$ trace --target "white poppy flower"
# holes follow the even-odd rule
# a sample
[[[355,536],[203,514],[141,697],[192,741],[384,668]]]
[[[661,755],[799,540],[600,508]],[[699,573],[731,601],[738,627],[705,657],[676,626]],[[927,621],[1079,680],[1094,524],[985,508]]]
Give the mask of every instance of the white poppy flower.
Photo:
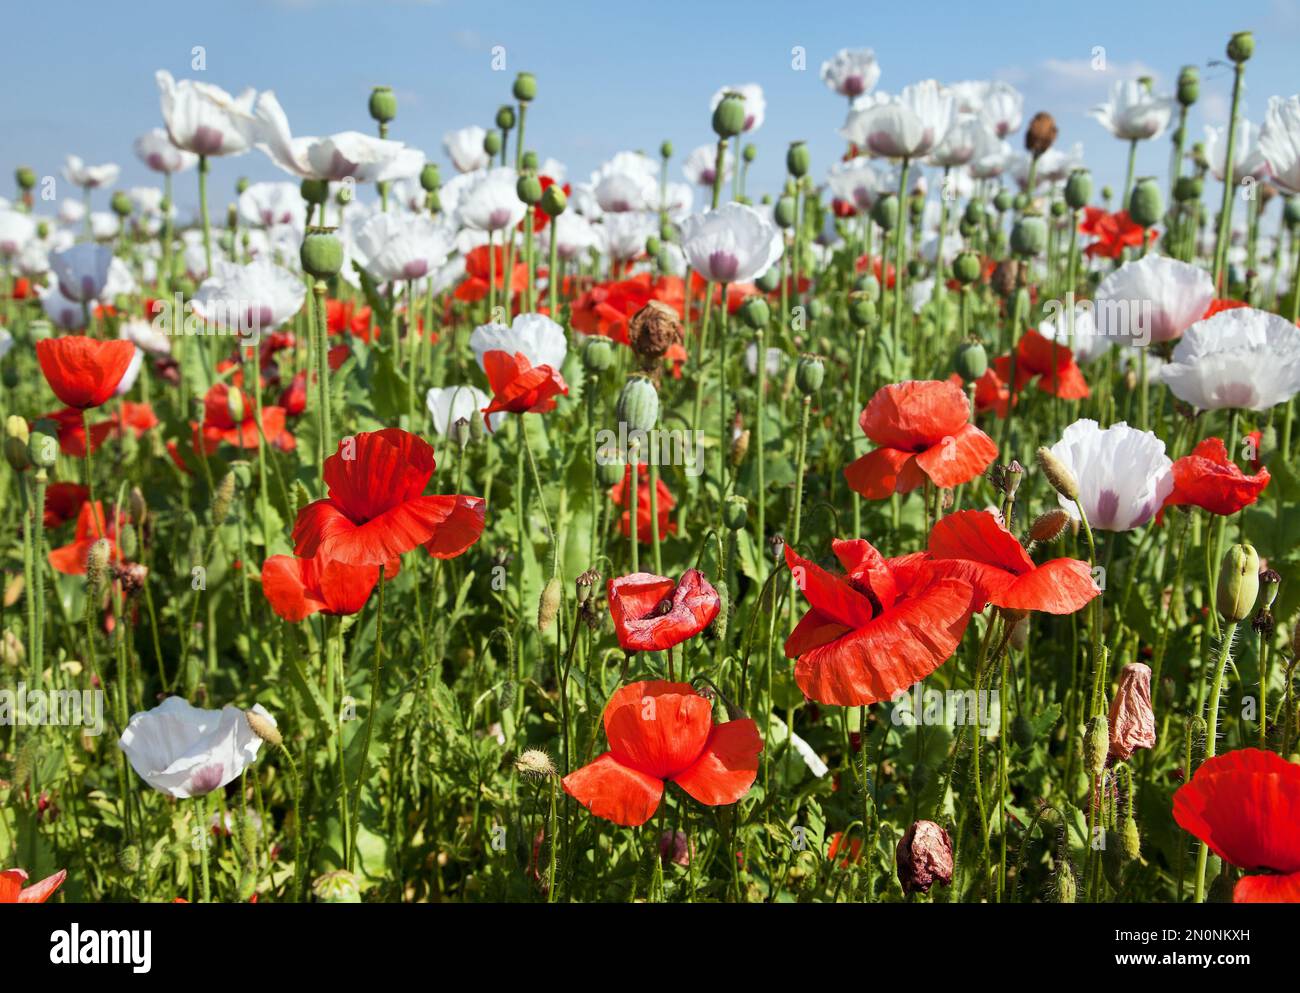
[[[134,770],[155,789],[181,799],[203,796],[237,779],[256,758],[263,741],[249,727],[245,711],[229,704],[218,711],[196,708],[180,697],[171,696],[153,709],[133,715],[118,742]],[[254,705],[252,711],[274,726],[276,720],[260,705]]]
[[[716,145],[706,144],[697,147],[688,155],[683,164],[683,173],[692,184],[711,189],[715,182],[717,149]],[[724,184],[729,181],[734,172],[734,155],[725,156],[722,180]]]
[[[120,167],[112,163],[97,165],[91,165],[83,162],[81,158],[75,155],[67,155],[63,174],[73,184],[83,189],[94,189],[115,183],[120,173]]]
[[[998,81],[988,84],[979,113],[984,122],[997,138],[1001,139],[1018,130],[1023,122],[1023,95],[1007,82]]]
[[[567,339],[562,327],[546,316],[533,313],[523,313],[515,316],[510,326],[492,323],[477,326],[471,334],[469,342],[480,368],[484,368],[484,355],[490,351],[503,351],[510,355],[523,354],[533,367],[546,365],[557,371],[562,368],[567,351]]]
[[[934,80],[930,79],[907,86],[901,93],[871,106],[853,110],[840,134],[860,148],[865,148],[877,155],[893,158],[915,159],[929,154],[947,133],[953,116],[954,98]]]
[[[306,292],[303,279],[265,257],[244,265],[218,260],[215,264],[216,273],[203,281],[193,299],[193,310],[206,322],[227,332],[254,335],[274,331],[294,316],[302,306]]]
[[[1172,463],[1166,453],[1164,441],[1151,432],[1138,430],[1121,421],[1103,429],[1092,419],[1080,419],[1066,428],[1060,441],[1051,447],[1050,452],[1071,471],[1079,484],[1079,500],[1093,529],[1118,532],[1139,527],[1151,519],[1173,489]],[[1074,502],[1058,495],[1059,505],[1077,520],[1079,515]]]
[[[141,370],[144,352],[137,346],[133,353],[131,361],[114,391],[115,396],[124,396],[128,394],[135,384]]]
[[[1168,126],[1175,103],[1173,96],[1158,96],[1144,82],[1137,80],[1116,80],[1112,85],[1108,101],[1093,108],[1088,114],[1093,117],[1114,136],[1123,140],[1144,140],[1158,137]]]
[[[881,71],[872,49],[842,49],[831,59],[823,63],[820,70],[820,78],[834,92],[851,100],[870,92],[878,81]]]
[[[133,342],[137,347],[152,355],[161,356],[169,355],[171,351],[170,337],[158,328],[149,320],[138,318],[131,318],[122,322],[119,327],[119,337]]]
[[[930,163],[941,168],[949,168],[968,164],[981,147],[981,133],[988,133],[985,124],[975,117],[967,117],[953,121],[939,143],[930,154]]]
[[[1278,96],[1271,97],[1264,124],[1259,139],[1259,149],[1276,184],[1289,194],[1300,194],[1300,94],[1285,99]]]
[[[453,247],[451,233],[445,224],[436,223],[430,216],[391,212],[381,212],[371,217],[356,233],[356,259],[372,278],[381,283],[397,280],[407,281],[423,278],[444,264]]]
[[[176,147],[164,129],[154,128],[137,138],[134,143],[134,150],[138,158],[152,171],[173,174],[187,170],[197,165],[198,156],[188,151]]]
[[[348,179],[363,183],[385,182],[417,174],[424,166],[423,154],[401,142],[378,138],[355,131],[347,131],[324,137],[293,137],[286,115],[272,91],[266,91],[257,99],[256,114],[259,125],[257,144],[280,169],[301,178],[337,182]]]
[[[480,389],[471,385],[429,388],[426,397],[426,404],[431,416],[435,432],[441,436],[447,436],[455,423],[460,419],[471,420],[473,415],[489,405],[490,397]],[[505,418],[505,411],[490,415],[491,427],[494,431]]]
[[[1259,181],[1268,175],[1268,166],[1259,147],[1259,134],[1248,120],[1239,118],[1234,138],[1232,183],[1240,186],[1247,176]],[[1213,174],[1220,181],[1224,180],[1227,149],[1227,127],[1205,126],[1205,154]]]
[[[58,220],[70,227],[74,227],[80,224],[85,218],[87,211],[84,203],[79,200],[66,198],[60,202],[58,209]]]
[[[1263,411],[1291,399],[1300,389],[1300,329],[1284,318],[1252,307],[1228,309],[1189,327],[1174,350],[1171,363],[1161,369],[1161,378],[1177,397],[1201,410],[1233,408]]]
[[[93,301],[99,297],[107,284],[113,252],[111,247],[90,242],[84,242],[50,255],[50,263],[53,274],[57,278],[59,291],[68,300],[76,303]]]
[[[682,224],[681,245],[692,268],[708,281],[716,283],[748,282],[765,272],[780,258],[783,247],[781,233],[774,223],[752,207],[730,201],[719,209],[688,217]]]
[[[251,184],[238,196],[238,211],[241,218],[248,225],[267,228],[283,224],[291,225],[298,230],[303,230],[306,223],[306,204],[302,197],[300,184],[291,182],[259,182]]]
[[[119,235],[121,230],[121,222],[115,213],[96,211],[90,215],[91,236],[97,241],[111,241]]]
[[[598,228],[605,252],[610,258],[621,262],[631,260],[642,254],[649,237],[659,233],[659,220],[657,214],[650,212],[607,213]]]
[[[892,191],[896,185],[880,168],[867,157],[860,156],[834,164],[828,172],[827,181],[834,196],[850,204],[856,209],[863,212],[870,211],[879,196]]]
[[[1098,333],[1114,341],[1143,345],[1176,339],[1190,326],[1201,318],[1214,298],[1213,280],[1202,268],[1163,256],[1153,254],[1126,263],[1103,279],[1094,296],[1094,316]]]
[[[985,179],[996,178],[1010,167],[1014,158],[1014,152],[1008,142],[998,138],[986,128],[977,137],[975,153],[968,164],[969,171],[974,179]]]
[[[710,110],[714,111],[728,93],[738,94],[743,100],[746,115],[743,130],[746,133],[757,131],[764,122],[766,105],[764,95],[761,87],[757,82],[720,88],[713,96],[710,103]]]
[[[476,230],[490,232],[512,229],[524,219],[528,207],[517,196],[517,174],[513,168],[497,167],[487,171],[463,193],[457,208],[457,215],[463,224]]]
[[[18,256],[36,235],[36,223],[29,214],[10,209],[1,209],[0,214],[0,257],[12,259]]]
[[[555,238],[557,242],[556,250],[558,257],[568,262],[583,257],[590,249],[599,247],[600,239],[594,227],[588,219],[580,214],[566,210],[550,222],[540,235],[542,251],[549,253],[551,237]]]
[[[57,328],[64,331],[80,331],[86,328],[86,315],[80,303],[68,299],[59,289],[56,279],[52,285],[40,292],[39,298],[47,319]]]
[[[155,76],[160,91],[161,109],[167,131],[173,144],[179,148],[203,156],[243,155],[255,143],[260,129],[252,112],[256,93],[251,89],[247,89],[235,98],[218,86],[192,80],[175,81],[169,72],[160,69]]]
[[[487,133],[482,127],[475,125],[447,132],[443,136],[443,148],[459,173],[469,173],[488,168],[492,159],[484,149],[484,141]]]
[[[594,197],[602,212],[614,213],[657,209],[659,205],[660,166],[655,160],[639,152],[620,152],[591,175],[591,186]]]

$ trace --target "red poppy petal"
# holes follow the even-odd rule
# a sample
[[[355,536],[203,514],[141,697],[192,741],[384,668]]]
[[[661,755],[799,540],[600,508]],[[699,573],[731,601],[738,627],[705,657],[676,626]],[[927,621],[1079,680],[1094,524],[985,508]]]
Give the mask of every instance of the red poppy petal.
[[[699,756],[707,742],[712,724],[712,705],[687,684],[656,680],[633,683],[613,693],[604,713],[604,724],[611,753],[622,763],[661,779],[680,773],[691,765]]]
[[[1027,572],[1034,568],[1034,563],[1018,540],[987,511],[960,511],[945,516],[935,524],[929,537],[928,550],[936,559],[966,559],[1000,567],[1015,573]]]
[[[843,469],[845,478],[850,488],[866,499],[884,499],[892,495],[898,488],[899,478],[906,464],[914,458],[913,453],[899,449],[882,447],[860,457]]]
[[[832,540],[832,549],[844,569],[848,579],[868,588],[874,595],[881,609],[889,609],[898,597],[898,587],[887,562],[877,549],[864,539],[840,540]]]
[[[610,610],[616,626],[626,619],[644,617],[654,611],[662,601],[673,593],[676,584],[671,578],[640,572],[621,577],[610,579],[607,585],[607,595]]]
[[[967,424],[952,436],[946,436],[939,444],[915,455],[916,464],[936,486],[951,488],[971,480],[980,475],[998,456],[998,447],[988,435],[973,425]]]
[[[744,796],[755,780],[763,743],[754,720],[748,718],[733,720],[713,727],[703,753],[691,767],[673,778],[674,782],[700,803],[711,806],[734,803]]]
[[[945,380],[911,381],[887,385],[878,390],[860,416],[860,426],[866,435],[880,446],[914,451],[939,443],[944,436],[955,435],[968,420],[969,406],[962,389]]]
[[[1051,614],[1064,615],[1076,612],[1102,592],[1093,580],[1089,564],[1077,559],[1060,558],[1048,562],[1017,578],[1002,592],[990,599],[996,606],[1012,609],[1040,611]]]
[[[827,572],[812,562],[801,557],[787,544],[785,548],[785,558],[798,587],[809,604],[829,619],[851,628],[858,628],[870,621],[874,613],[871,602],[842,578]]]
[[[18,903],[38,904],[46,902],[65,880],[67,874],[67,870],[61,870],[21,891],[17,898]]]
[[[594,815],[624,826],[634,827],[643,824],[653,816],[662,797],[664,783],[659,779],[622,764],[610,753],[604,753],[589,765],[576,770],[563,778],[562,784],[566,792],[584,806]]]
[[[375,432],[365,432],[341,439],[337,451],[326,459],[323,475],[330,497],[344,513],[358,523],[374,518],[423,492],[435,468],[433,447],[414,434],[394,427]]]
[[[409,499],[358,527],[330,500],[315,501],[300,512],[294,528],[295,551],[303,558],[321,554],[350,566],[381,565],[434,538],[448,517],[447,497],[423,496]],[[465,538],[463,527],[454,525],[446,537],[452,546]]]
[[[304,578],[305,564],[307,560],[288,555],[275,555],[266,560],[262,568],[262,584],[264,595],[276,614],[286,621],[297,622],[323,609],[326,605],[322,600],[310,595],[307,590]]]
[[[1234,903],[1300,903],[1300,872],[1283,875],[1255,875],[1242,877],[1235,885],[1233,899]]]
[[[36,343],[37,358],[43,373],[52,390],[65,405],[79,409],[86,409],[99,406],[112,396],[134,357],[135,347],[132,342],[122,339],[102,341],[76,335],[43,339]]]
[[[15,868],[11,869],[0,870],[0,904],[10,904],[17,903],[24,884],[28,877],[24,870]]]
[[[784,653],[787,658],[796,658],[813,649],[829,643],[854,629],[826,617],[813,608],[802,617],[786,641],[784,647]]]
[[[482,498],[464,495],[447,495],[421,498],[445,513],[432,538],[423,545],[433,558],[447,559],[457,557],[478,541],[485,526],[486,503]]]

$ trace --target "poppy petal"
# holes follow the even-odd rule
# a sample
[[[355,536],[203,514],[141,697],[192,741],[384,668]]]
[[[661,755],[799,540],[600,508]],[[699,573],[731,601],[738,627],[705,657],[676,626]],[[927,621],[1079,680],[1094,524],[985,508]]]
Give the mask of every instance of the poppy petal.
[[[1241,878],[1235,885],[1233,899],[1234,903],[1300,903],[1300,872],[1283,875],[1252,875]]]
[[[445,514],[431,539],[423,544],[433,558],[447,559],[459,556],[479,540],[485,525],[486,504],[482,498],[463,495],[441,495],[421,498],[429,502],[429,506]]]
[[[1013,580],[1003,592],[991,599],[995,605],[1010,609],[1041,611],[1049,614],[1066,615],[1077,611],[1102,592],[1094,581],[1088,563],[1077,559],[1060,558],[1040,565],[1032,571]]]
[[[61,870],[21,891],[17,898],[17,903],[39,904],[45,903],[64,881],[67,874],[67,870]]]
[[[697,693],[689,684],[656,680],[636,682],[621,688],[613,694],[604,712],[604,724],[611,753],[620,763],[664,780],[685,770],[699,757],[708,739],[712,725],[712,704]]]
[[[624,826],[634,827],[643,824],[653,816],[662,797],[664,783],[659,779],[620,763],[612,753],[604,753],[588,765],[578,769],[563,778],[562,783],[564,790],[595,815]]]
[[[755,780],[759,762],[758,757],[763,749],[763,742],[754,720],[745,718],[714,725],[703,753],[691,767],[673,778],[674,782],[700,803],[711,806],[734,803],[744,796]]]
[[[843,469],[846,481],[851,489],[866,499],[884,499],[892,495],[898,488],[899,478],[908,462],[915,458],[912,452],[894,448],[882,447],[860,457]]]
[[[953,435],[945,436],[940,443],[916,455],[916,465],[936,486],[950,488],[969,481],[980,475],[996,458],[999,452],[997,446],[988,435],[973,425],[967,424]]]
[[[276,555],[266,559],[262,569],[262,581],[263,593],[276,614],[288,622],[297,622],[325,608],[324,602],[308,593],[304,576],[305,564],[308,560],[288,555]]]
[[[856,590],[844,579],[828,572],[812,562],[800,557],[788,543],[785,547],[785,558],[798,587],[810,605],[827,618],[851,628],[857,628],[869,622],[874,614],[874,608],[866,596]]]

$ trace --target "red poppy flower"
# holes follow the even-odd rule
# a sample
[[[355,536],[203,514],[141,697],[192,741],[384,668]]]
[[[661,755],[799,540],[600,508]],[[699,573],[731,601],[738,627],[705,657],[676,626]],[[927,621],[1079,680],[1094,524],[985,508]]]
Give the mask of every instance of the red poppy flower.
[[[533,367],[524,353],[515,353],[513,357],[505,351],[494,350],[484,353],[483,363],[493,394],[491,402],[482,411],[485,422],[492,431],[490,415],[497,412],[547,413],[556,407],[555,395],[567,395],[568,388],[559,372],[546,365]]]
[[[53,528],[76,518],[89,496],[88,488],[79,484],[67,482],[54,482],[46,488],[43,522],[45,528]]]
[[[973,587],[973,607],[980,610],[988,603],[1011,610],[1041,611],[1052,614],[1070,614],[1080,609],[1101,592],[1093,579],[1088,563],[1076,559],[1060,558],[1036,565],[1018,540],[988,511],[961,511],[944,516],[930,531],[927,558],[917,563],[919,569],[963,579]]]
[[[786,657],[796,658],[795,679],[805,695],[816,702],[841,706],[865,705],[885,700],[929,675],[956,651],[971,615],[973,590],[966,580],[950,576],[928,576],[899,559],[887,560],[866,540],[832,541],[832,547],[847,575],[833,575],[785,546],[786,561],[810,607],[784,645]]]
[[[763,742],[754,720],[745,718],[714,725],[711,704],[688,684],[656,680],[634,683],[616,690],[606,706],[603,718],[609,749],[592,763],[563,777],[564,790],[593,814],[627,827],[644,824],[658,808],[666,781],[674,782],[700,803],[710,806],[731,805],[743,797],[754,783]]]
[[[82,410],[100,406],[112,396],[127,370],[135,353],[135,346],[130,341],[119,339],[104,341],[74,335],[40,340],[36,344],[37,357],[45,378],[56,395],[66,406]]]
[[[1266,871],[1273,874],[1247,875],[1235,883],[1234,902],[1300,903],[1300,766],[1268,751],[1247,747],[1207,759],[1174,795],[1173,812],[1178,825],[1198,838],[1226,862],[1252,872]]]
[[[854,461],[843,471],[850,488],[868,499],[882,499],[896,492],[908,493],[928,480],[941,487],[952,487],[976,477],[990,465],[997,456],[997,445],[985,434],[969,422],[969,403],[961,389],[948,381],[909,381],[880,388],[861,414],[859,422],[864,433],[880,447]]]
[[[150,404],[124,401],[108,423],[117,435],[129,431],[138,439],[148,431],[160,423]]]
[[[1015,377],[1014,389],[1019,392],[1037,376],[1037,387],[1040,391],[1065,399],[1086,399],[1090,394],[1089,387],[1069,348],[1046,337],[1036,330],[1030,329],[1021,337],[1016,350]],[[1011,383],[1011,360],[1009,354],[995,359],[993,367],[1000,382]]]
[[[1096,239],[1085,248],[1085,254],[1091,257],[1119,259],[1127,248],[1142,246],[1144,229],[1133,221],[1125,209],[1112,214],[1099,207],[1086,207],[1084,218],[1078,227],[1081,233],[1092,236]],[[1151,240],[1155,240],[1156,232],[1152,229],[1146,236]]]
[[[637,542],[648,544],[653,538],[648,465],[641,462],[638,467],[637,502]],[[671,512],[675,505],[675,499],[661,476],[657,481],[656,491],[658,516],[658,530],[661,541],[668,535],[676,533],[676,523],[671,520]],[[624,479],[610,488],[609,495],[614,504],[619,507],[627,507],[621,515],[618,526],[620,535],[630,537],[631,531],[629,497],[631,482],[631,465],[625,467]]]
[[[624,344],[629,344],[627,321],[653,300],[670,305],[679,315],[684,312],[685,296],[685,283],[681,278],[670,276],[655,278],[650,273],[639,273],[622,280],[615,280],[595,285],[578,296],[571,305],[571,322],[574,329],[584,333],[605,336]]]
[[[301,371],[295,375],[289,386],[281,393],[279,404],[285,411],[288,416],[299,416],[306,410],[307,402],[307,371]]]
[[[885,288],[892,289],[895,284],[895,268],[892,263],[887,266],[884,265],[882,257],[877,255],[868,256],[864,254],[857,258],[855,264],[855,271],[860,274],[870,271],[875,277],[878,283],[884,281]]]
[[[64,454],[81,459],[86,455],[87,437],[82,412],[71,407],[67,407],[45,415],[43,419],[52,420],[56,426],[60,449]],[[112,419],[90,425],[90,444],[92,453],[99,450],[104,441],[115,431],[116,423]]]
[[[209,389],[204,399],[204,414],[203,427],[205,435],[210,433],[222,441],[239,448],[254,449],[258,446],[259,434],[254,400],[237,387],[230,387],[222,382]],[[264,406],[262,412],[262,432],[268,444],[276,444],[287,432],[285,426],[285,410],[277,406]],[[237,424],[232,414],[232,402],[243,416]]]
[[[1271,479],[1267,468],[1261,468],[1254,476],[1248,476],[1229,458],[1225,444],[1221,438],[1211,437],[1200,442],[1190,454],[1174,461],[1172,468],[1174,487],[1161,509],[1176,505],[1190,505],[1202,508],[1214,514],[1226,516],[1234,514],[1256,501]]]
[[[82,504],[78,513],[73,541],[67,545],[52,549],[48,554],[48,561],[53,569],[65,575],[84,575],[87,570],[87,558],[93,544],[102,537],[110,542],[109,560],[118,563],[123,558],[116,542],[119,519],[110,509],[107,515],[101,502],[97,500],[93,506],[88,502]],[[127,518],[122,516],[120,523],[127,524]]]
[[[191,455],[195,458],[210,456],[216,452],[221,442],[221,432],[214,428],[202,427],[196,422],[190,421],[191,437],[189,451],[183,453],[179,442],[174,439],[168,439],[165,444],[166,450],[179,469],[189,475],[194,475],[187,461],[187,455]]]
[[[461,495],[422,495],[435,469],[434,448],[420,438],[396,427],[342,439],[337,452],[325,460],[324,476],[328,497],[309,504],[299,512],[293,531],[296,553],[305,558],[321,554],[348,565],[382,565],[422,544],[435,558],[457,557],[478,540],[484,527],[485,503],[481,498]]]
[[[353,303],[329,298],[326,302],[326,317],[328,332],[332,335],[349,333],[368,342],[378,335],[379,329],[373,322],[372,310],[369,306],[355,307]]]
[[[685,572],[677,584],[670,578],[642,572],[609,580],[607,588],[609,607],[620,646],[627,651],[662,651],[689,639],[704,630],[718,616],[721,601],[717,592],[699,570],[691,569]]]
[[[499,245],[491,247],[493,257],[489,258],[489,246],[483,245],[471,250],[465,258],[466,277],[454,291],[455,299],[467,302],[476,302],[488,296],[491,285],[500,290],[505,286],[505,265],[506,253],[504,247]],[[511,273],[511,294],[518,294],[527,283],[527,265],[516,260]]]
[[[0,904],[8,904],[25,903],[38,904],[46,902],[65,880],[67,874],[66,870],[61,870],[39,882],[30,886],[24,886],[28,878],[28,874],[20,868],[0,870]]]
[[[317,612],[335,616],[356,614],[364,606],[378,580],[379,565],[354,566],[341,563],[322,555],[306,559],[288,555],[276,555],[267,559],[262,568],[262,583],[264,595],[277,615],[290,622],[297,622]],[[399,565],[396,560],[386,567],[386,578],[391,578]]]
[[[846,869],[859,862],[861,857],[862,839],[854,836],[845,847],[843,838],[844,832],[835,832],[831,837],[827,852],[826,859],[828,863],[835,864],[838,855],[839,859],[838,866],[842,869]]]

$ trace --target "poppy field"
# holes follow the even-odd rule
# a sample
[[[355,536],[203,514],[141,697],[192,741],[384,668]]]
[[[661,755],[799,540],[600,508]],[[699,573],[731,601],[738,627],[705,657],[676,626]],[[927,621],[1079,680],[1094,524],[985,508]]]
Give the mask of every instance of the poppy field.
[[[880,79],[890,55],[857,46],[818,55],[800,97],[844,108],[834,159],[771,131],[762,85],[702,83],[696,118],[579,174],[529,129],[566,109],[549,102],[545,70],[500,72],[499,109],[452,107],[441,139],[403,129],[403,97],[384,85],[333,108],[340,131],[305,137],[271,88],[233,92],[161,69],[130,155],[154,182],[124,188],[119,164],[68,157],[57,177],[21,166],[0,203],[0,406],[5,420],[0,487],[0,902],[261,903],[1085,903],[1300,902],[1300,429],[1300,95],[1243,94],[1258,62],[1290,56],[1243,31],[1169,80],[1117,78],[1091,116],[1089,143],[1122,143],[1124,182],[1102,183],[1053,117],[1007,82]],[[1192,131],[1204,71],[1231,82],[1223,125]],[[236,181],[242,160],[276,169],[279,180]],[[765,186],[749,170],[777,157],[783,181]]]

